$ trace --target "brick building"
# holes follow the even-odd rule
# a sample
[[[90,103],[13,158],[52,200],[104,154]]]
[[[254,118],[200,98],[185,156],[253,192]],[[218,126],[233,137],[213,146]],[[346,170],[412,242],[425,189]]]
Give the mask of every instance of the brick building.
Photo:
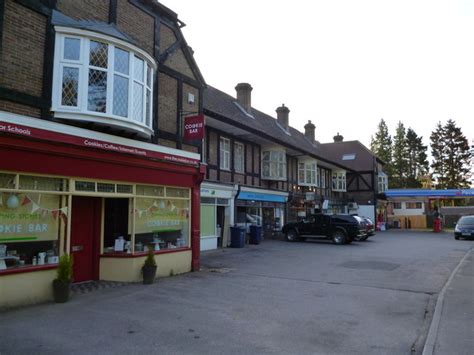
[[[206,116],[206,136],[202,159],[207,163],[206,176],[201,189],[201,248],[206,249],[213,249],[220,246],[227,246],[229,241],[229,227],[235,224],[247,227],[252,224],[262,225],[265,234],[270,235],[279,231],[284,223],[296,220],[316,211],[347,212],[346,173],[351,173],[352,169],[327,157],[320,144],[315,138],[315,126],[310,121],[305,126],[305,134],[290,126],[289,108],[283,105],[276,109],[276,119],[252,107],[251,102],[252,87],[246,83],[241,83],[236,86],[236,96],[233,97],[213,87],[208,87],[204,92],[204,112]]]
[[[94,280],[137,281],[146,254],[144,246],[153,245],[159,276],[199,269],[199,231],[200,185],[203,175],[198,145],[184,144],[182,137],[183,112],[203,112],[202,97],[205,83],[180,29],[184,25],[173,12],[154,0],[5,0],[0,3],[0,308],[50,299],[56,264],[60,255],[70,252],[74,257],[74,277],[76,282]]]

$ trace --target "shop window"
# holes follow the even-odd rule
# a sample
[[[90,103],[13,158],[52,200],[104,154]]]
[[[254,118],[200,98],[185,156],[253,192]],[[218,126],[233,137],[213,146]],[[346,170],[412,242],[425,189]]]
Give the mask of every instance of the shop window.
[[[92,121],[141,133],[148,136],[152,134],[152,114],[153,79],[155,64],[153,60],[147,53],[136,47],[121,40],[87,31],[63,28],[58,28],[56,38],[53,93],[53,110],[56,116],[65,119]]]
[[[1,192],[0,197],[0,270],[16,268],[27,268],[34,265],[57,264],[59,255],[59,239],[64,236],[68,215],[65,196],[42,193],[19,193]]]
[[[236,172],[243,173],[244,171],[245,160],[244,153],[244,145],[241,143],[234,143],[234,169]]]
[[[160,186],[142,185],[137,185],[136,188],[136,193],[137,195],[146,196],[154,196],[159,197],[164,196],[164,187]]]
[[[166,196],[168,197],[172,197],[189,198],[189,189],[175,188],[167,187],[166,190]]]
[[[420,202],[407,202],[405,203],[406,209],[422,209],[422,203]]]
[[[269,180],[286,180],[287,173],[286,162],[286,155],[285,151],[262,151],[262,178]]]
[[[304,186],[316,186],[317,182],[317,165],[316,161],[304,161],[298,163],[298,184]]]
[[[213,205],[202,205],[201,208],[200,225],[201,233],[201,237],[214,236],[216,235],[216,207]]]
[[[225,170],[230,170],[230,140],[226,138],[221,137],[220,140],[220,166],[219,164],[220,169]]]
[[[395,209],[399,209],[403,208],[401,206],[401,202],[393,202],[393,208]]]
[[[19,178],[19,188],[23,190],[31,190],[54,191],[68,191],[68,184],[66,179],[47,177],[36,176],[20,175]]]
[[[15,187],[16,178],[16,174],[14,174],[0,173],[0,188],[5,189],[14,189]]]
[[[216,199],[214,198],[205,197],[201,197],[201,204],[214,204],[216,203]]]
[[[164,199],[142,198],[136,198],[134,215],[135,221],[135,252],[140,252],[145,251],[146,247],[151,244],[156,251],[160,250],[181,248],[189,246],[190,221],[189,204],[189,200],[168,198]]]
[[[332,187],[333,191],[340,191],[345,192],[346,190],[346,173],[344,172],[333,172],[332,177]]]

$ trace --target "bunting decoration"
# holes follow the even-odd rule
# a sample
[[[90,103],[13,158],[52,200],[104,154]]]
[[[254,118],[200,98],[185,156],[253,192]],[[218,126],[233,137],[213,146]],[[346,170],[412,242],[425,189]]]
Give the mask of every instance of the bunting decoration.
[[[31,204],[31,213],[39,213],[44,219],[50,213],[54,219],[58,219],[58,217],[62,219],[64,223],[67,223],[68,211],[68,207],[64,207],[57,209],[48,209],[41,207],[40,203],[41,199],[41,193],[38,197],[38,204],[33,199],[26,195],[24,197],[21,204],[23,206]]]

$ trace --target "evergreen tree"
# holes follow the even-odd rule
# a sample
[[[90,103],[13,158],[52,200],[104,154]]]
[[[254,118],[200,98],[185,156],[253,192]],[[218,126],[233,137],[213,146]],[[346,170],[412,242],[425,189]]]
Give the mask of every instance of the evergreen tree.
[[[445,139],[447,159],[446,164],[446,187],[451,189],[460,188],[469,188],[471,155],[468,140],[462,133],[461,128],[456,126],[455,122],[449,119],[444,128],[445,130]]]
[[[432,172],[432,177],[433,181],[436,181],[436,187],[440,189],[446,188],[445,177],[445,165],[444,163],[446,159],[445,156],[445,147],[443,142],[444,136],[444,129],[441,124],[441,122],[438,122],[435,129],[431,134],[430,138],[431,142],[431,154],[433,160],[431,164]]]
[[[392,177],[389,181],[390,187],[397,188],[407,187],[406,181],[408,174],[408,160],[407,162],[408,151],[406,133],[405,127],[400,120],[396,129],[396,133],[393,140],[392,167]]]
[[[438,188],[444,189],[445,188],[452,189],[469,187],[471,155],[467,138],[462,133],[461,129],[457,126],[453,120],[449,120],[443,128],[439,122],[431,137],[431,144],[433,160],[431,166],[433,170],[433,175],[436,179],[438,184]]]
[[[422,138],[417,135],[415,131],[410,128],[408,128],[406,136],[406,141],[408,153],[407,158],[407,165],[408,165],[406,182],[405,186],[411,188],[418,188],[422,187],[421,177],[428,173],[429,165],[427,158],[427,146],[423,145]]]
[[[378,126],[375,138],[372,136],[370,149],[377,157],[386,163],[384,171],[388,176],[390,182],[391,173],[392,153],[391,149],[392,141],[390,134],[389,136],[388,128],[385,122],[382,118]]]

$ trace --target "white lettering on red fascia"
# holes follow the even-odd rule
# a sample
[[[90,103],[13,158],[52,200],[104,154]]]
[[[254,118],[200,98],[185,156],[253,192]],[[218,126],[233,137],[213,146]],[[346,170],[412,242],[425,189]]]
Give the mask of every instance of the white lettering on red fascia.
[[[26,128],[22,128],[14,125],[2,125],[4,124],[0,125],[0,131],[2,131],[15,134],[31,136],[31,130]]]
[[[86,139],[85,141],[84,139],[84,145],[88,146],[102,149],[106,150],[110,150],[120,152],[138,155],[143,156],[147,156],[147,155],[146,151],[141,150],[124,146],[105,143],[100,142]]]

